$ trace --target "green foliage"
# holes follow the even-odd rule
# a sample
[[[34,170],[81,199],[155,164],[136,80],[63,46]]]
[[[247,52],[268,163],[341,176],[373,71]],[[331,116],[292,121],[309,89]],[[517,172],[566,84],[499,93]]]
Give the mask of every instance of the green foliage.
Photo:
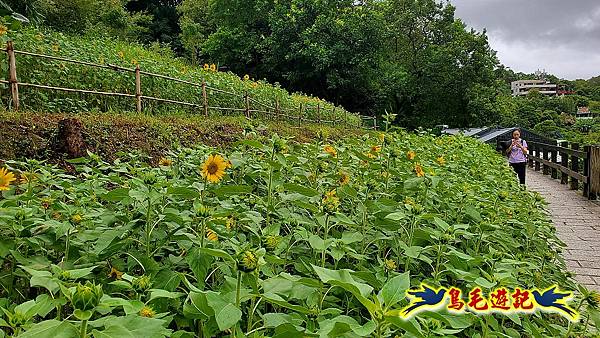
[[[499,119],[494,99],[501,90],[493,69],[499,63],[490,48],[485,34],[468,31],[463,23],[454,18],[454,7],[431,0],[423,1],[315,1],[299,0],[279,2],[259,1],[199,1],[185,0],[179,7],[181,14],[182,38],[189,55],[195,60],[211,60],[225,64],[239,74],[243,72],[283,83],[287,87],[325,97],[353,110],[381,115],[386,110],[399,114],[396,123],[412,127],[447,123],[447,116],[453,116],[456,125],[470,125],[480,120],[495,122]]]
[[[589,104],[591,112],[600,112],[596,101],[591,101],[586,97],[578,95],[571,95],[555,97],[542,96],[539,92],[531,91],[527,97],[507,97],[497,102],[502,102],[501,109],[501,124],[505,126],[519,126],[531,129],[549,138],[566,140],[587,145],[600,143],[600,134],[596,125],[597,119],[576,119],[576,113],[578,108]]]
[[[247,138],[222,155],[231,163],[219,183],[209,183],[202,175],[203,161],[216,150],[202,146],[174,151],[157,167],[150,167],[140,155],[124,154],[111,165],[94,154],[70,161],[74,175],[37,161],[6,162],[19,179],[0,199],[0,258],[2,262],[2,321],[6,334],[41,337],[58,337],[91,334],[95,337],[232,336],[323,336],[346,337],[434,336],[487,337],[493,333],[510,336],[547,336],[586,335],[588,324],[569,324],[560,316],[542,313],[507,319],[498,315],[454,315],[446,312],[424,313],[406,322],[397,313],[408,304],[404,291],[422,282],[465,289],[480,285],[488,293],[493,286],[543,288],[553,284],[572,290],[577,287],[566,274],[554,228],[545,214],[541,197],[521,188],[504,159],[488,146],[462,136],[440,137],[403,133],[368,135],[329,145],[320,140],[298,145],[274,135],[271,139]],[[578,301],[590,308],[582,316],[598,323],[595,298],[586,294]],[[416,157],[408,159],[407,152],[413,151]]]
[[[177,59],[169,49],[156,46],[149,48],[108,37],[95,35],[85,37],[71,36],[53,32],[28,29],[20,32],[10,33],[17,49],[38,53],[59,56],[106,65],[111,64],[133,69],[138,64],[143,71],[164,74],[200,84],[204,79],[207,85],[217,90],[208,89],[208,103],[210,107],[218,107],[242,109],[246,106],[242,96],[248,91],[250,97],[262,103],[251,102],[253,109],[265,110],[264,103],[274,108],[276,99],[280,102],[280,108],[290,110],[289,115],[298,116],[300,104],[304,105],[303,118],[331,120],[342,120],[347,117],[349,123],[359,126],[360,120],[357,116],[337,107],[334,114],[334,106],[322,100],[300,94],[290,94],[278,85],[271,85],[262,80],[244,80],[229,72],[216,72],[189,65],[183,60]],[[63,62],[59,62],[19,55],[17,63],[19,81],[30,83],[72,88],[111,92],[134,93],[134,73],[94,68]],[[135,101],[131,98],[120,98],[66,94],[61,92],[29,89],[22,87],[20,94],[23,107],[30,110],[71,112],[116,110],[127,111],[135,110]],[[203,104],[201,89],[197,87],[142,75],[142,90],[144,95],[199,104]],[[167,113],[181,110],[180,106],[160,104],[144,101],[144,111],[154,113]],[[237,96],[225,93],[221,91],[234,92]],[[320,105],[319,112],[316,105]],[[222,113],[214,111],[210,113]]]

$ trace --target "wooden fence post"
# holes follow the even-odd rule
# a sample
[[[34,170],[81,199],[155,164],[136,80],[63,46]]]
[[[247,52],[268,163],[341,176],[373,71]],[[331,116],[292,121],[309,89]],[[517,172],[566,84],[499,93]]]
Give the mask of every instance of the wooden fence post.
[[[141,80],[141,76],[140,69],[139,65],[136,65],[135,72],[135,83],[136,89],[135,93],[136,101],[136,109],[137,113],[141,113],[142,111],[142,101]]]
[[[584,196],[589,198],[590,188],[590,183],[591,179],[590,174],[590,146],[584,146],[584,152],[585,152],[587,156],[584,160],[583,175],[587,177],[587,182],[584,182],[583,187],[583,194]]]
[[[533,160],[532,156],[534,156],[535,144],[529,144],[528,151],[529,151],[528,154],[530,155],[532,155],[527,157],[528,159],[528,166],[529,168],[533,168],[534,164],[534,160]],[[506,155],[506,153],[503,154]],[[498,141],[499,143],[499,140]]]
[[[557,150],[555,149],[551,149],[550,153],[551,155],[551,160],[553,164],[556,164],[557,162]],[[557,179],[558,177],[558,171],[556,168],[552,167],[551,170],[551,176],[553,179]]]
[[[600,146],[592,146],[589,150],[588,157],[587,161],[589,162],[589,194],[588,198],[594,200],[600,197]]]
[[[568,154],[561,151],[560,155],[561,159],[561,166],[568,168],[568,161],[569,163]],[[568,184],[569,182],[569,176],[563,172],[561,172],[561,184]],[[564,142],[561,142],[560,146],[565,148],[569,146],[567,141],[562,141]]]
[[[12,41],[7,41],[7,49],[9,68],[9,81],[10,85],[14,111],[19,111],[19,103],[18,84],[16,68],[16,62],[13,43]]]
[[[544,153],[544,157],[543,158],[548,161],[550,161],[550,155],[551,157],[550,149],[549,149],[545,147],[543,149]],[[549,175],[550,173],[550,167],[546,164],[544,162],[543,167],[543,175]]]
[[[535,146],[535,156],[539,159],[543,158],[543,149],[539,144]],[[540,171],[540,163],[542,163],[538,160],[536,161],[535,162],[535,171]]]
[[[320,103],[318,103],[317,106],[317,114],[318,124],[321,125],[321,116]]]
[[[335,113],[336,108],[334,104],[332,111],[333,123],[334,126],[337,125],[337,117]]]
[[[204,113],[207,118],[208,116],[208,100],[207,93],[206,82],[204,79],[202,82],[202,93],[203,99]]]
[[[344,123],[346,127],[348,124],[348,115],[346,109],[344,112]]]
[[[575,172],[579,172],[579,160],[577,156],[575,155],[571,155],[571,169]],[[570,186],[571,190],[578,190],[579,186],[579,181],[575,178],[571,177]],[[571,144],[571,149],[575,150],[579,150],[579,144],[575,143]]]
[[[250,111],[250,104],[248,91],[246,91],[244,96],[245,102],[245,113],[247,118],[249,119],[251,118]]]

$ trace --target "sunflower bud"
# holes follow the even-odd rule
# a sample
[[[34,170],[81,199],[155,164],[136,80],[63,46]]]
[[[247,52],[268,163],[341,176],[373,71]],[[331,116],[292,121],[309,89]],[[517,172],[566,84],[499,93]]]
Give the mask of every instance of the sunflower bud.
[[[76,286],[76,290],[72,297],[71,301],[74,308],[83,311],[94,309],[98,305],[101,298],[103,294],[101,285],[95,285],[88,281],[84,286],[79,282]]]
[[[269,235],[270,236],[266,236],[264,240],[265,247],[270,250],[272,250],[276,249],[279,244],[281,240],[279,236],[275,236]]]
[[[278,137],[275,137],[273,140],[273,149],[274,153],[281,153],[285,151],[287,147],[285,141]]]
[[[152,318],[155,316],[155,312],[152,307],[145,306],[140,310],[139,314],[141,317]]]
[[[386,259],[385,260],[385,268],[386,270],[391,271],[396,270],[397,266],[396,262],[394,260]]]
[[[599,309],[600,307],[600,293],[596,291],[591,291],[587,296],[586,298],[585,298],[589,306],[594,309]]]
[[[156,174],[151,172],[152,173],[146,173],[143,177],[143,182],[147,185],[152,185],[156,184],[158,180]]]
[[[19,222],[21,222],[25,220],[26,219],[26,215],[25,211],[21,210],[18,210],[15,214],[15,220]]]
[[[81,215],[77,214],[75,214],[71,216],[70,221],[75,225],[80,224],[82,220],[83,219]]]
[[[132,282],[132,286],[135,291],[139,293],[142,293],[150,289],[151,285],[150,277],[146,276],[147,275],[142,275],[142,276],[138,278],[134,278]]]
[[[69,271],[63,270],[58,275],[59,280],[66,281],[70,279],[71,277],[71,273]]]
[[[255,253],[251,251],[248,250],[243,252],[238,256],[238,260],[237,265],[238,269],[244,272],[248,273],[254,271],[258,266],[258,259]]]
[[[507,197],[508,199],[509,194],[508,192],[503,190],[498,193],[498,198],[502,201],[506,200]]]
[[[195,210],[197,216],[202,218],[206,218],[210,217],[212,213],[210,208],[203,205],[201,205]]]

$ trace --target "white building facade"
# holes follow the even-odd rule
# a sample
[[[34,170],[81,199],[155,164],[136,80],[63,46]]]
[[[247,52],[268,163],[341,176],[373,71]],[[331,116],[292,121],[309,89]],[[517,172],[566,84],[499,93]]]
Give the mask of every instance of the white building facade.
[[[524,96],[528,94],[532,90],[537,90],[543,95],[552,96],[556,96],[558,93],[558,86],[543,80],[521,80],[517,81],[513,81],[511,84],[512,96]]]

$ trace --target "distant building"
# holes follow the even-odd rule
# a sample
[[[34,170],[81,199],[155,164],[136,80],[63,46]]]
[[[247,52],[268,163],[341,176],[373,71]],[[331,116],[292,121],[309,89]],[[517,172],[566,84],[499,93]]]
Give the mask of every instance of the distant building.
[[[576,118],[579,119],[591,119],[594,117],[594,113],[590,111],[588,107],[578,107],[578,110],[576,114]]]
[[[512,96],[523,96],[527,95],[530,91],[534,89],[539,90],[540,94],[550,96],[554,96],[558,95],[558,86],[547,81],[543,80],[521,80],[517,81],[513,81],[511,84]]]

